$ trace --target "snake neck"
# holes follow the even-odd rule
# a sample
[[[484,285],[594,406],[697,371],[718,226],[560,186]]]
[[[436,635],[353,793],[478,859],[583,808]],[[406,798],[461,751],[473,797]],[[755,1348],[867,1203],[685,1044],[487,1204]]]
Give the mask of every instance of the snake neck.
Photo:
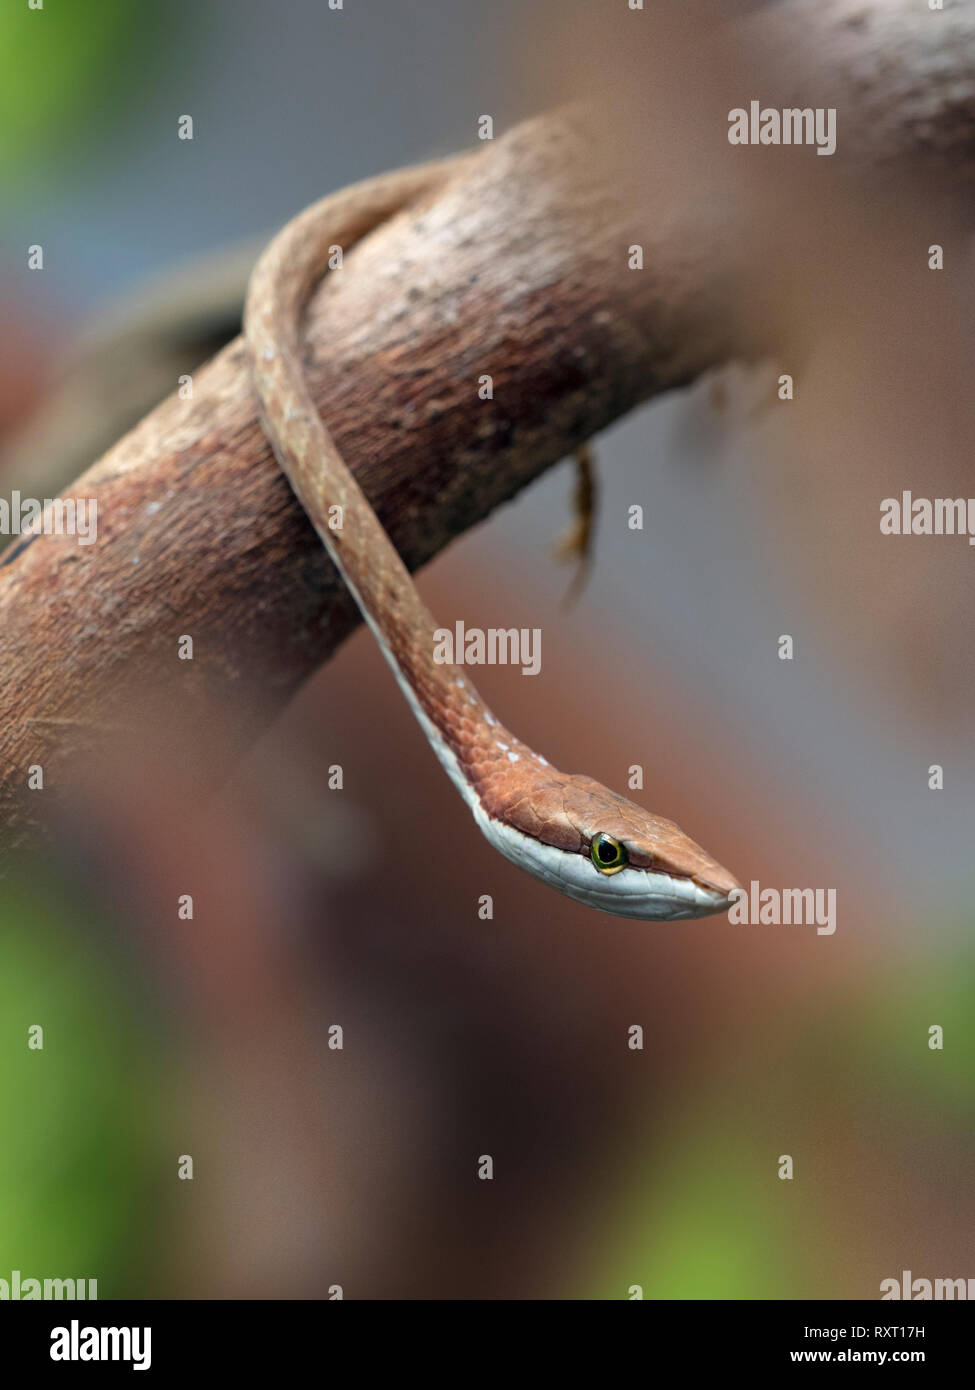
[[[387,549],[382,559],[356,569],[352,552],[358,555],[358,547],[329,539],[325,542],[398,682],[403,693],[445,770],[471,806],[491,807],[510,796],[512,786],[550,766],[496,718],[465,671],[455,664],[436,659],[438,626],[419,596],[412,580],[383,531]]]

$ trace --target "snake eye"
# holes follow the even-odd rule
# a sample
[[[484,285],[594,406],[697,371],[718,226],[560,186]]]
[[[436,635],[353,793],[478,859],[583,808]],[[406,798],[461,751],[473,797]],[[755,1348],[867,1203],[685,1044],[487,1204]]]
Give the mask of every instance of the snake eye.
[[[609,875],[614,874],[626,866],[628,859],[627,852],[620,842],[608,834],[600,833],[592,838],[590,850],[592,862],[599,872]]]

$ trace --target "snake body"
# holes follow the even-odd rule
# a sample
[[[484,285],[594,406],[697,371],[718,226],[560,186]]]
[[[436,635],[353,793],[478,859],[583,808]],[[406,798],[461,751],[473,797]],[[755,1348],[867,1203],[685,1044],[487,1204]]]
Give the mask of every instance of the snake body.
[[[310,396],[301,359],[303,315],[311,295],[327,271],[332,247],[347,248],[392,215],[438,190],[460,162],[449,160],[382,175],[319,201],[284,227],[261,256],[249,283],[244,323],[252,373],[264,427],[279,462],[383,652],[432,747],[489,842],[507,858],[573,899],[618,916],[656,920],[696,917],[727,909],[736,880],[672,822],[651,814],[587,776],[559,772],[497,721],[461,667],[434,661],[436,624],[383,526],[338,451]]]

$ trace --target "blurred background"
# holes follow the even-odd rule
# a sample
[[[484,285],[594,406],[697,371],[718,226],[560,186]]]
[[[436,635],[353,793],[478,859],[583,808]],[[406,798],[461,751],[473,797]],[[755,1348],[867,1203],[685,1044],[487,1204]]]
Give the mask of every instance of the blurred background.
[[[551,549],[571,518],[572,472],[556,468],[423,572],[422,593],[443,622],[542,628],[542,674],[487,667],[477,683],[507,724],[554,763],[624,789],[631,763],[645,767],[644,804],[678,822],[747,884],[836,888],[838,928],[731,926],[726,918],[657,925],[609,919],[553,895],[500,859],[482,840],[430,752],[368,634],[360,631],[309,685],[214,802],[187,805],[173,767],[143,747],[92,773],[82,811],[66,811],[53,848],[18,862],[0,888],[0,1276],[98,1278],[100,1297],[345,1297],[623,1298],[638,1284],[647,1298],[876,1298],[887,1276],[972,1277],[973,958],[971,549],[960,538],[880,537],[879,500],[887,495],[968,495],[967,326],[955,322],[969,251],[960,247],[935,287],[922,257],[913,281],[894,229],[856,226],[875,251],[862,281],[847,267],[846,314],[811,340],[794,406],[777,408],[772,365],[733,369],[638,411],[597,441],[599,504],[593,575],[574,607]],[[492,112],[497,133],[575,92],[587,68],[564,7],[521,0],[375,0],[331,14],[323,0],[47,3],[42,16],[8,4],[0,17],[0,327],[0,495],[60,489],[236,329],[247,270],[263,240],[307,202],[368,174],[473,145],[478,115]],[[45,244],[45,274],[27,272],[25,247]],[[194,920],[176,919],[178,894],[194,894]],[[494,1156],[494,1181],[477,1181],[478,1155]],[[191,144],[173,134],[182,113],[195,120]],[[32,1024],[46,1030],[42,1053],[24,1045]],[[796,660],[777,659],[782,633],[794,636]],[[945,790],[928,790],[932,763],[945,767]],[[645,508],[643,532],[625,524],[634,503]],[[778,1180],[781,1154],[793,1156],[795,1179]],[[194,1157],[193,1181],[177,1178],[181,1155]],[[328,790],[328,768],[339,763],[345,789]],[[477,917],[483,893],[494,896],[494,920]],[[944,1050],[928,1049],[933,1024],[944,1027]]]

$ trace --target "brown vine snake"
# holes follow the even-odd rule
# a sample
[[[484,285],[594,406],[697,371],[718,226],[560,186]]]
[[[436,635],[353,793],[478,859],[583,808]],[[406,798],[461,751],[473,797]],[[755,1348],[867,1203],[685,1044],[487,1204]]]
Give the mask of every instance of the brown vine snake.
[[[435,623],[381,523],[338,452],[308,391],[301,359],[303,310],[327,269],[333,246],[348,247],[389,216],[438,189],[458,166],[456,159],[395,171],[333,194],[303,211],[278,234],[263,253],[249,281],[244,327],[263,423],[278,460],[375,637],[428,740],[490,843],[510,860],[572,898],[609,913],[632,918],[667,920],[697,917],[726,909],[738,882],[672,822],[649,813],[586,776],[561,773],[514,736],[493,716],[461,668],[433,660]]]

